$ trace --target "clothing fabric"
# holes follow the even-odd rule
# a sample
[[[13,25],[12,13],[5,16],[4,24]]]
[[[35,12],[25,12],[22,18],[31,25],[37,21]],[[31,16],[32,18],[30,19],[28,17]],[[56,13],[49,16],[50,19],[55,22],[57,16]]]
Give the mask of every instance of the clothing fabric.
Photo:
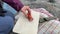
[[[60,21],[56,19],[51,18],[53,19],[52,20],[46,21],[42,23],[39,23],[38,34],[60,34]],[[43,8],[36,8],[38,9],[33,9],[36,10],[38,12],[40,12],[40,18],[49,18],[50,20],[50,17],[54,17],[54,15],[53,15]]]
[[[17,14],[17,11],[9,5],[6,3],[4,1],[2,7],[4,8],[2,9],[8,12],[10,12],[15,15]]]
[[[6,12],[4,17],[0,16],[0,34],[9,34],[10,31],[11,31],[11,29],[13,29],[13,26],[14,26],[14,15],[16,12],[16,10],[19,11],[23,7],[23,4],[19,0],[1,0],[7,3],[7,4],[3,4],[3,9],[4,9],[4,11],[7,11],[7,13]],[[10,4],[8,5],[8,4]],[[12,7],[14,7],[12,8]],[[15,8],[13,9],[13,8]],[[6,10],[6,9],[8,9]],[[9,6],[10,5],[10,6]],[[10,7],[11,6],[11,7]],[[14,10],[15,9],[15,10]],[[14,13],[13,13],[14,12]]]
[[[16,10],[18,11],[24,6],[21,1],[17,0],[2,0],[2,1],[7,3],[8,4]]]
[[[39,26],[38,30],[38,34],[60,34],[60,21],[56,20],[51,20],[49,21],[43,22],[43,24]],[[40,24],[41,24],[41,23],[40,22]]]
[[[15,17],[14,14],[9,11],[8,11],[4,14],[6,15],[2,17],[1,15],[0,18],[0,34],[9,34],[9,32],[13,29],[14,23],[15,18],[13,17]]]
[[[1,17],[0,15],[0,34],[8,34],[10,32],[14,25],[14,21],[12,17],[8,16]]]

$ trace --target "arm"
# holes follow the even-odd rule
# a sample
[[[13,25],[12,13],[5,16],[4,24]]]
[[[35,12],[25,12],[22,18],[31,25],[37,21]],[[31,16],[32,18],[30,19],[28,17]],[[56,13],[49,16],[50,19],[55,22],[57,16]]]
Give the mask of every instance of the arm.
[[[22,1],[16,0],[2,0],[11,6],[16,10],[18,11],[21,10],[21,9],[24,5],[20,2]]]
[[[28,6],[24,6],[19,0],[2,0],[11,6],[18,11],[21,10],[26,17],[31,21],[32,21],[31,11],[29,7]],[[28,10],[29,14],[27,17],[26,10]]]

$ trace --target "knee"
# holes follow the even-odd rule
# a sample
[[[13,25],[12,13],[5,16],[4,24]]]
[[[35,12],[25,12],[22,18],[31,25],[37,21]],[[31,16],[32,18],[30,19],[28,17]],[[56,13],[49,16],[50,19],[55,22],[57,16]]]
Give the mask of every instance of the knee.
[[[0,31],[3,31],[8,32],[12,29],[14,25],[14,21],[13,18],[9,17],[10,16],[6,16],[4,17],[0,17],[1,18],[0,21]]]

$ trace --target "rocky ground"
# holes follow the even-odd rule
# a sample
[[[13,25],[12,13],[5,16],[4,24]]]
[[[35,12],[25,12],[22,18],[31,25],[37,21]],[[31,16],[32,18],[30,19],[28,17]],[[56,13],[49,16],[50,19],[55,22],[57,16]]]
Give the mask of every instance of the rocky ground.
[[[49,0],[21,0],[24,5],[29,5],[31,8],[41,8],[41,7],[44,8],[50,12],[51,13],[55,16],[57,17],[60,18],[60,0],[52,0],[52,1],[50,0],[50,2],[49,2]],[[53,2],[52,2],[53,1]],[[51,2],[51,3],[50,3]]]

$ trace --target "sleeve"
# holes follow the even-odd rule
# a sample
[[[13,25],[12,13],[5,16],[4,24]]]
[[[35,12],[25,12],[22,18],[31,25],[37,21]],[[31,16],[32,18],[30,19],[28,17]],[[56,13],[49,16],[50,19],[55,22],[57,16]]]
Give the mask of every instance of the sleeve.
[[[16,10],[18,11],[21,10],[22,7],[24,6],[20,0],[2,0],[5,2],[15,9]]]

